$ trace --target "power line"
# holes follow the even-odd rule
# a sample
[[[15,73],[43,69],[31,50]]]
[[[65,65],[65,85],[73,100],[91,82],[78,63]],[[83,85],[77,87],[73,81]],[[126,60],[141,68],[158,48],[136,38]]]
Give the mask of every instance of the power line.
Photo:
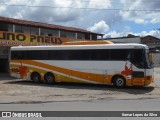
[[[130,11],[145,12],[160,12],[160,9],[155,9],[157,10],[151,9],[147,9],[149,10],[145,9],[124,9],[116,8],[118,9],[112,8],[113,9],[105,8],[93,8],[79,7],[80,8],[76,7],[64,7],[50,6],[37,6],[27,5],[23,5],[9,4],[3,4],[5,3],[2,4],[1,2],[0,6],[11,6],[15,7],[13,6],[18,7],[34,7],[35,9],[35,7],[39,8],[40,7],[45,8],[60,9],[74,9],[89,10],[96,10],[111,11]]]
[[[98,2],[99,3],[103,3],[101,4],[107,3],[111,3],[124,4],[122,5],[128,4],[132,4],[136,2],[138,1],[133,1],[133,0],[125,2],[119,2],[121,1],[118,2],[117,0],[113,0],[107,1],[105,0],[101,1],[103,0],[99,1]],[[160,2],[160,0],[142,0],[139,2],[144,3],[151,3]],[[80,0],[80,2],[84,3],[88,2],[86,3],[97,3],[97,1],[98,0]],[[74,1],[72,0],[64,0],[67,1]],[[27,6],[25,5],[19,5],[20,6]],[[0,3],[1,4],[7,4],[5,3]],[[12,6],[14,5],[9,5]],[[77,1],[79,0],[75,0]],[[60,2],[61,2],[61,1],[60,0]],[[63,2],[63,1],[62,0],[62,2]],[[18,5],[17,5],[17,6],[18,6]]]
[[[111,1],[102,0],[104,1],[100,0],[102,1],[96,0],[77,0],[75,1],[86,2],[90,2],[90,3],[94,2],[98,3],[96,2],[100,3],[123,3],[119,1],[119,2],[116,1],[118,0],[109,0]],[[160,2],[159,0],[142,0],[139,2],[145,3],[145,2],[149,3]],[[131,3],[129,4],[133,3],[132,4],[136,2],[135,0],[134,1],[132,0],[129,1],[129,0],[126,2],[124,3]],[[64,0],[67,1],[74,1],[72,0]]]
[[[119,1],[119,2],[116,0],[109,0],[111,1],[102,0],[104,1],[100,0],[102,1],[94,0],[80,0],[80,2],[84,2],[93,3],[98,3],[96,2],[101,3],[123,3]],[[142,0],[139,2],[144,3],[151,3],[160,2],[160,0]],[[128,1],[122,4],[132,4],[138,1],[129,0],[131,1]],[[74,1],[72,0],[65,0],[68,1]],[[77,1],[79,0],[75,0]]]
[[[105,3],[109,3],[112,4],[113,2],[113,5],[123,4],[124,5],[130,5],[135,3],[137,1],[128,1],[123,3],[119,1],[119,3],[117,0],[113,1],[115,0],[107,1],[105,0],[101,1],[103,0],[99,1],[98,2],[98,3],[102,3],[104,6]],[[10,4],[4,3],[0,3],[0,5],[13,6],[21,6],[36,7],[42,7],[39,5],[34,6],[30,5],[26,5],[28,4],[24,5],[20,5]],[[160,4],[160,0],[142,0],[139,2],[144,3],[152,3],[159,2]],[[90,3],[97,3],[97,0],[80,0],[81,3],[87,3],[85,2]],[[74,1],[72,0],[64,0],[67,1]],[[50,5],[46,6],[47,7],[51,7],[53,6],[48,6]],[[41,6],[44,7],[45,7],[45,6]]]

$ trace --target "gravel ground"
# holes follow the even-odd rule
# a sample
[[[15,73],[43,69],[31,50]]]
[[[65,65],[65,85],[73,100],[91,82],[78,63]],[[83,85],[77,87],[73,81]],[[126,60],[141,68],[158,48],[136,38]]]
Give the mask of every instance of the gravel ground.
[[[124,99],[132,100],[133,99],[155,99],[160,97],[160,68],[155,68],[155,72],[154,83],[147,87],[134,87],[118,88],[111,86],[103,85],[83,84],[58,83],[57,85],[37,84],[34,83],[30,81],[27,81],[18,79],[14,79],[9,77],[5,77],[5,76],[0,77],[0,104],[25,103],[25,104],[30,103],[44,103],[58,101],[86,101],[99,100]]]

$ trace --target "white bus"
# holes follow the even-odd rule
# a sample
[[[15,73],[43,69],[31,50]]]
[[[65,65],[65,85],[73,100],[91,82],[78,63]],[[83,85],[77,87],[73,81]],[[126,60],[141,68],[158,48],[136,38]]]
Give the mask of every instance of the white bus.
[[[149,56],[149,49],[146,45],[138,44],[100,44],[98,45],[70,45],[48,46],[29,46],[11,47],[10,72],[11,76],[18,78],[24,79],[31,80],[35,82],[39,82],[43,81],[53,85],[57,82],[74,82],[89,83],[114,85],[118,87],[129,86],[148,86],[153,80],[153,68],[150,61]]]

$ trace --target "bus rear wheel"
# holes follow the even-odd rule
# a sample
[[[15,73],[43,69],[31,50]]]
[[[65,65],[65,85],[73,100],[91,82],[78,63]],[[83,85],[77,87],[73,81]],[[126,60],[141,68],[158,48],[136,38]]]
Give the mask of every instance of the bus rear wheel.
[[[55,76],[51,73],[46,73],[44,77],[45,81],[49,84],[55,84]]]
[[[33,72],[31,75],[31,80],[36,83],[39,83],[41,81],[41,77],[39,73],[37,72]]]
[[[126,86],[126,83],[124,78],[120,76],[116,76],[113,78],[113,82],[114,86],[118,87],[122,87]]]

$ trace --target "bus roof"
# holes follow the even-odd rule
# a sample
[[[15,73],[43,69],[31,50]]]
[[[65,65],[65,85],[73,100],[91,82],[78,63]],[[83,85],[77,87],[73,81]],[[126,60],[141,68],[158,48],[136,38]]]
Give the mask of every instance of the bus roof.
[[[22,50],[69,50],[84,49],[149,49],[147,45],[141,44],[134,44],[130,43],[132,44],[104,44],[88,45],[61,45],[45,46],[19,46],[11,47],[11,50],[15,51]]]
[[[91,41],[79,41],[65,42],[61,44],[64,45],[87,45],[100,44],[115,44],[113,42],[106,40],[101,40],[93,41],[89,40]]]

